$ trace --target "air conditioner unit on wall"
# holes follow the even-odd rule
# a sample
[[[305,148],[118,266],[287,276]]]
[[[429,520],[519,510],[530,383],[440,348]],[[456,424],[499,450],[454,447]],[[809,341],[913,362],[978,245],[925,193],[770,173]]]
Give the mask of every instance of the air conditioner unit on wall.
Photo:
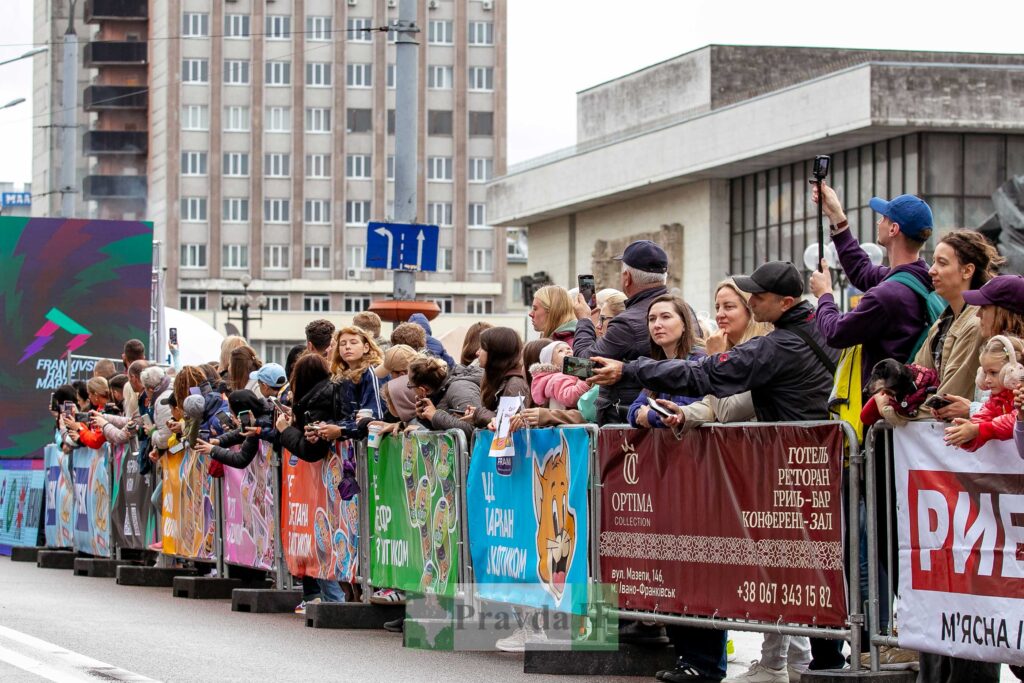
[[[393,9],[397,8],[398,4],[398,0],[388,0],[387,4],[388,8]]]
[[[359,278],[359,269],[353,268],[348,268],[346,271],[346,279],[351,280]]]
[[[489,11],[493,9],[493,0],[481,0],[482,10]]]
[[[439,0],[428,0],[428,8],[431,10],[435,10],[439,8]]]
[[[358,0],[347,0],[347,3],[349,7],[353,7],[357,6],[358,2]]]

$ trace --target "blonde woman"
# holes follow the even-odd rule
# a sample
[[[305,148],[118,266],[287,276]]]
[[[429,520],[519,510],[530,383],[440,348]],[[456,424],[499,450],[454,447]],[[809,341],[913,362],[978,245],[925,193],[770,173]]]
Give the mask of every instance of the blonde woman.
[[[380,399],[380,384],[374,369],[382,363],[383,358],[379,348],[368,332],[356,326],[340,328],[334,336],[330,362],[330,369],[335,387],[335,413],[333,420],[323,425],[319,431],[320,437],[329,440],[341,438],[344,433],[355,433],[355,423],[367,418],[380,419],[383,414],[383,408]]]
[[[572,347],[577,321],[572,302],[566,289],[556,285],[548,285],[538,290],[535,294],[529,316],[534,328],[543,337],[549,338],[555,341],[564,341]]]
[[[217,368],[222,378],[226,380],[231,358],[231,354],[234,349],[247,345],[245,338],[237,335],[228,335],[223,341],[221,345],[219,363]]]
[[[592,312],[591,318],[598,338],[603,337],[607,329],[607,325],[610,320],[626,310],[626,294],[609,288],[597,293],[598,305],[596,312]]]

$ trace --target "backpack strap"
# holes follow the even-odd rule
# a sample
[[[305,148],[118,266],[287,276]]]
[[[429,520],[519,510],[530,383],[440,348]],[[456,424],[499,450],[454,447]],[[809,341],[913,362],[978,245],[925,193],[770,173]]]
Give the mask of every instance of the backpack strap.
[[[904,285],[913,291],[921,298],[927,300],[930,293],[920,281],[908,272],[903,271],[899,271],[891,274],[884,279],[898,282]]]
[[[830,376],[834,376],[836,371],[836,365],[815,340],[805,331],[795,326],[794,327],[785,328],[798,335],[814,353],[828,372]]]

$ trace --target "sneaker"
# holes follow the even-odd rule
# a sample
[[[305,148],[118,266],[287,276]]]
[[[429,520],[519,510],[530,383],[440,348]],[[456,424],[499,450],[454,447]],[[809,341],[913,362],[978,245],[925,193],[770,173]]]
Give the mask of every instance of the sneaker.
[[[513,653],[521,653],[525,652],[527,643],[541,645],[547,643],[548,639],[543,630],[534,631],[523,627],[515,628],[511,636],[497,640],[495,646],[499,651]]]
[[[727,661],[730,663],[734,663],[738,661],[738,655],[736,654],[735,647],[733,640],[731,638],[727,640]]]
[[[664,627],[658,624],[653,624],[636,621],[624,624],[620,624],[619,633],[619,643],[626,643],[644,645],[668,645],[669,641]]]
[[[674,669],[657,671],[656,679],[670,683],[719,683],[723,680],[718,677],[711,677],[707,676],[682,660],[679,661]]]
[[[404,624],[405,618],[401,617],[394,620],[388,621],[383,624],[384,630],[394,633],[403,633],[404,629]]]
[[[764,666],[760,661],[755,660],[751,662],[749,669],[744,673],[737,676],[726,679],[725,683],[789,683],[789,677],[786,669],[775,669]]]
[[[879,649],[879,661],[881,668],[889,670],[919,670],[919,652],[913,651],[891,646],[881,646]],[[870,652],[865,652],[860,655],[860,660],[863,667],[870,668]]]
[[[370,598],[370,603],[382,605],[402,605],[406,602],[404,592],[396,589],[388,588],[382,588],[374,592]]]
[[[306,606],[313,604],[319,604],[323,601],[318,597],[312,599],[308,601],[304,600],[297,606],[295,607],[294,612],[296,614],[300,614],[304,615],[306,612]]]

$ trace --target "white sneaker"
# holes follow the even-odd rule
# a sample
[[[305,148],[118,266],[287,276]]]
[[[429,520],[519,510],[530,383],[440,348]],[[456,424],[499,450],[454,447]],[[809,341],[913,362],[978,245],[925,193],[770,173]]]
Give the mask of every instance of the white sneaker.
[[[536,644],[548,643],[548,639],[543,630],[534,631],[531,629],[520,627],[515,629],[511,635],[496,641],[495,646],[499,651],[514,653],[524,653],[527,643]]]
[[[761,662],[756,660],[751,662],[751,665],[747,672],[731,678],[726,679],[721,683],[789,683],[789,677],[786,669],[774,669],[766,667],[760,663]]]

